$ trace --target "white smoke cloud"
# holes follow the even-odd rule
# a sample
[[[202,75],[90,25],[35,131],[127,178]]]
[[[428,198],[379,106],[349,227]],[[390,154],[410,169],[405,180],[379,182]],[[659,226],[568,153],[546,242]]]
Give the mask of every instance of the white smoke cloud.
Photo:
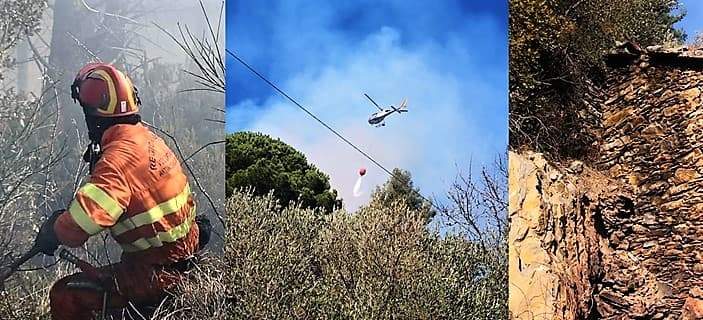
[[[279,85],[302,104],[390,170],[397,167],[411,171],[417,185],[425,195],[440,194],[456,173],[456,165],[467,166],[471,157],[475,165],[488,162],[505,149],[507,129],[504,125],[496,127],[495,121],[486,117],[493,112],[506,119],[506,88],[492,80],[486,80],[485,70],[479,65],[451,65],[449,59],[470,53],[467,43],[456,40],[442,46],[432,43],[411,49],[401,46],[401,35],[393,28],[385,27],[373,33],[333,63],[297,74]],[[387,174],[288,101],[279,96],[272,96],[259,106],[254,106],[252,101],[246,101],[232,107],[228,117],[253,119],[243,130],[259,131],[281,139],[306,155],[309,161],[331,177],[331,184],[345,200],[345,206],[352,211],[368,201],[370,191],[358,198],[352,195],[360,166],[367,168],[364,184],[370,190],[388,180]],[[388,116],[387,126],[378,129],[367,124],[368,116],[376,109],[362,96],[365,91],[380,105],[398,104],[404,96],[409,100],[409,113]],[[248,112],[260,112],[253,118]],[[454,67],[462,72],[454,72]]]

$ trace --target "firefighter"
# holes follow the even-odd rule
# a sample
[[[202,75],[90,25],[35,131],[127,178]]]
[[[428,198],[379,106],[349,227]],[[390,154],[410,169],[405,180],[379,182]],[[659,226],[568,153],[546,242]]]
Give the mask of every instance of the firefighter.
[[[195,217],[196,206],[187,179],[177,158],[164,142],[143,124],[138,113],[140,102],[136,89],[128,77],[110,64],[94,63],[85,66],[78,73],[71,87],[72,97],[82,107],[89,134],[90,144],[84,155],[84,160],[90,163],[90,180],[78,190],[68,209],[56,211],[39,230],[38,242],[44,254],[53,255],[59,246],[80,247],[92,236],[107,230],[122,248],[121,262],[99,268],[101,276],[99,280],[80,272],[61,279],[50,289],[50,305],[52,320],[75,320],[90,319],[106,305],[109,309],[126,307],[130,302],[138,306],[154,305],[164,298],[166,289],[171,288],[184,279],[183,273],[188,267],[199,246],[199,232]],[[97,283],[102,290],[89,290],[85,283]]]

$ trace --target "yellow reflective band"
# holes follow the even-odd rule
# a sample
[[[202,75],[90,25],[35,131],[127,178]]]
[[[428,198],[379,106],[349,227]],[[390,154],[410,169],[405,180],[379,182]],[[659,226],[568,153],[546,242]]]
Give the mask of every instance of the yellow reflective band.
[[[179,195],[152,208],[145,212],[134,215],[119,222],[111,228],[111,231],[114,236],[117,236],[131,230],[133,230],[139,227],[157,222],[167,215],[177,212],[186,204],[190,193],[190,189],[188,184],[186,184],[185,188]]]
[[[195,205],[192,207],[188,218],[184,222],[168,231],[162,232],[158,232],[155,237],[139,239],[129,244],[121,244],[121,246],[125,252],[135,252],[145,250],[151,248],[162,247],[166,243],[172,243],[186,236],[190,230],[195,219],[196,213]]]
[[[77,200],[74,199],[69,207],[69,211],[70,215],[73,219],[87,234],[92,235],[96,234],[103,230],[103,228],[96,224],[88,215]]]
[[[103,114],[113,114],[117,103],[117,95],[115,85],[111,77],[106,71],[98,69],[93,71],[93,72],[98,74],[103,80],[107,82],[109,93],[109,102],[106,110],[103,110],[98,107],[98,111]]]
[[[116,221],[122,213],[124,209],[120,206],[119,202],[111,197],[104,191],[95,185],[91,183],[86,183],[79,191],[96,203],[104,210]]]

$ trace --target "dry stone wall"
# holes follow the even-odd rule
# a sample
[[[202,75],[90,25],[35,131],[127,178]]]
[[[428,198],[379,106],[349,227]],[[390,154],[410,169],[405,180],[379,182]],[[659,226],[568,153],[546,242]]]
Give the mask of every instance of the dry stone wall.
[[[596,296],[599,308],[604,318],[625,319],[698,319],[703,317],[703,232],[703,110],[701,93],[703,89],[703,60],[690,52],[680,50],[665,52],[655,48],[612,53],[608,58],[613,67],[608,82],[603,114],[599,169],[613,179],[620,182],[627,191],[633,194],[632,210],[604,215],[604,233],[611,251],[606,256],[618,259],[613,262],[603,259],[605,274]]]

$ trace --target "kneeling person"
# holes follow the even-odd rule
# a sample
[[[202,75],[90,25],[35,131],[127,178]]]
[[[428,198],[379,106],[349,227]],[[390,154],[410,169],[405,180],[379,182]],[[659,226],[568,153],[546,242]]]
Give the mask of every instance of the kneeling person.
[[[39,242],[44,253],[52,255],[60,243],[73,248],[83,245],[90,237],[108,229],[123,251],[120,263],[98,269],[110,279],[103,286],[107,293],[107,308],[124,308],[131,302],[137,305],[157,304],[165,295],[165,290],[182,281],[183,277],[176,266],[180,266],[198,250],[199,231],[195,219],[195,203],[190,191],[187,179],[176,156],[161,139],[142,124],[138,111],[140,103],[137,91],[128,77],[108,63],[88,64],[80,70],[71,87],[73,99],[80,103],[84,113],[91,143],[83,158],[90,163],[90,180],[79,189],[67,210],[57,211],[40,230]],[[77,288],[69,284],[89,280],[85,273],[77,273],[64,278],[55,283],[50,292],[50,303],[52,320],[73,320],[92,319],[92,315],[103,307],[103,292]]]

